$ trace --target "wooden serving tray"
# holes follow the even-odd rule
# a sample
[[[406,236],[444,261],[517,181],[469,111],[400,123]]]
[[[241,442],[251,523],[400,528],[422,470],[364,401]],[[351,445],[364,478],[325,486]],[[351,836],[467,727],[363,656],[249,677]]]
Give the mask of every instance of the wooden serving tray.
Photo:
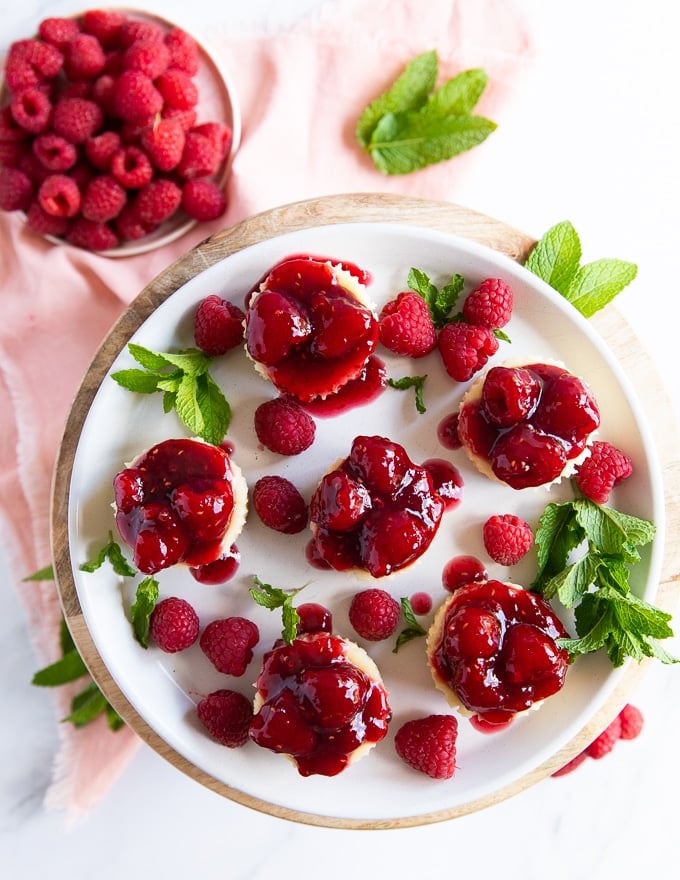
[[[463,237],[494,249],[523,264],[535,242],[525,234],[493,218],[455,204],[384,194],[361,193],[319,198],[278,207],[252,217],[209,238],[185,254],[145,287],[117,322],[98,351],[80,387],[67,420],[54,471],[51,516],[52,553],[57,585],[67,623],[80,653],[99,687],[113,706],[142,739],[171,764],[211,790],[251,808],[283,818],[314,825],[345,828],[397,828],[450,819],[488,807],[522,791],[558,769],[590,743],[626,703],[649,663],[631,664],[608,701],[566,747],[516,782],[472,803],[428,815],[385,821],[340,819],[304,813],[259,800],[223,784],[191,764],[150,728],[124,697],[105,666],[87,628],[75,588],[69,549],[68,520],[70,479],[80,433],[94,397],[111,364],[132,335],[162,302],[198,273],[238,251],[280,234],[323,225],[357,222],[399,223],[419,226]],[[680,444],[676,425],[672,423],[672,407],[654,365],[625,319],[611,305],[590,320],[616,356],[638,394],[653,435],[664,476],[666,512],[666,541],[660,581],[655,604],[672,614],[680,597],[680,543],[672,539],[680,533]]]

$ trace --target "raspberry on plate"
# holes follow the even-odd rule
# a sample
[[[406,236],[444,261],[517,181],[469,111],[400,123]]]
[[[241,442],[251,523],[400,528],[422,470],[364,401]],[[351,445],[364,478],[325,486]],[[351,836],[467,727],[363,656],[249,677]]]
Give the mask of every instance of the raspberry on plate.
[[[509,321],[512,315],[514,300],[513,292],[507,283],[501,279],[495,278],[487,278],[468,295],[463,305],[463,316],[468,323],[485,326],[492,329],[498,329],[504,327]]]
[[[306,527],[308,519],[308,506],[298,489],[291,481],[279,475],[268,475],[257,480],[253,489],[253,505],[256,512],[263,523],[267,527],[285,534],[295,534],[300,532]]]
[[[486,551],[494,562],[507,566],[516,564],[530,551],[534,538],[531,526],[519,517],[512,514],[490,516],[483,526],[483,541]]]
[[[184,599],[172,596],[162,600],[156,604],[150,616],[149,629],[150,638],[156,643],[161,650],[167,653],[176,653],[187,649],[197,640],[199,633],[199,617],[192,605]]]
[[[400,294],[384,306],[379,315],[379,340],[389,350],[397,354],[414,358],[424,357],[437,347],[437,333],[426,302],[418,293],[407,291]]]
[[[354,594],[348,612],[350,623],[359,636],[370,641],[380,641],[388,638],[396,631],[401,615],[401,607],[398,601],[384,590],[376,588],[370,588]]]
[[[250,723],[253,716],[252,703],[241,693],[228,689],[219,689],[202,698],[197,705],[197,713],[198,717],[212,738],[218,742],[230,748],[237,748],[244,745],[248,740]]]
[[[489,358],[497,352],[499,344],[491,329],[485,326],[468,324],[460,322],[453,322],[448,324],[440,331],[438,343],[439,352],[446,371],[455,381],[465,382],[485,366]]]
[[[456,746],[458,731],[458,723],[453,715],[434,715],[413,719],[403,724],[396,733],[394,742],[397,753],[403,761],[416,770],[436,779],[448,779],[454,776],[456,768]]]
[[[194,320],[194,339],[198,348],[211,357],[222,355],[243,342],[245,314],[239,307],[215,294],[210,294],[199,303]]]
[[[253,656],[253,649],[259,641],[259,630],[256,624],[248,619],[238,616],[213,620],[207,625],[200,637],[199,643],[203,652],[219,672],[238,677],[243,675]]]
[[[575,481],[582,494],[599,504],[606,504],[613,488],[632,474],[633,466],[631,459],[620,450],[606,441],[594,441],[590,447],[590,454],[577,468],[575,474]]]
[[[256,408],[254,416],[254,428],[259,442],[270,451],[287,456],[300,454],[314,443],[316,428],[314,420],[295,400],[279,397],[264,402]]]

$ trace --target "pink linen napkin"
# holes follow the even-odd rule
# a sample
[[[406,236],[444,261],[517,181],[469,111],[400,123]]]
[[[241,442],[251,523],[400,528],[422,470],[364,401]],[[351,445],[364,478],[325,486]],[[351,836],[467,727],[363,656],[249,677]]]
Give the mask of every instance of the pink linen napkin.
[[[225,216],[152,253],[120,260],[93,255],[69,246],[54,246],[24,231],[19,216],[0,213],[0,300],[4,309],[0,330],[0,524],[2,539],[26,613],[37,656],[36,667],[57,659],[60,608],[53,582],[20,583],[22,578],[50,563],[49,510],[51,472],[66,415],[89,362],[115,320],[146,283],[187,250],[217,230],[271,207],[311,197],[343,192],[382,191],[455,201],[457,180],[468,179],[484,161],[484,144],[450,161],[406,176],[388,177],[377,171],[353,138],[355,122],[365,106],[393,82],[413,56],[432,48],[439,52],[441,81],[471,67],[484,67],[491,81],[476,110],[501,124],[531,53],[530,30],[520,11],[505,0],[431,0],[427,3],[337,0],[298,25],[274,34],[234,35],[226,21],[204,22],[206,38],[233,79],[243,118],[243,137],[228,186],[229,207]],[[128,728],[112,734],[102,719],[78,731],[68,724],[59,724],[61,743],[46,803],[75,819],[91,809],[122,771],[140,742]],[[66,716],[73,690],[68,687],[52,690],[58,718]]]

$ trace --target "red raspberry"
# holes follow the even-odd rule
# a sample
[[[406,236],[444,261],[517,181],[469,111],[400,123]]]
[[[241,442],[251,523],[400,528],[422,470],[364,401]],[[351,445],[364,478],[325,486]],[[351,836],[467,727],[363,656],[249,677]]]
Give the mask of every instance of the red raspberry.
[[[490,278],[485,280],[467,296],[462,309],[463,316],[468,323],[485,326],[494,329],[503,327],[509,322],[512,313],[514,296],[511,289],[502,279]]]
[[[140,39],[130,44],[124,51],[121,58],[121,66],[122,70],[133,69],[138,70],[153,80],[159,76],[167,69],[170,58],[170,53],[165,43],[156,40]]]
[[[154,176],[154,170],[146,154],[141,148],[134,145],[128,145],[119,149],[113,154],[110,165],[110,172],[113,178],[122,186],[127,189],[140,189],[150,183]]]
[[[51,133],[47,133],[37,137],[33,142],[32,148],[35,155],[43,166],[51,172],[64,172],[75,166],[78,156],[76,146],[58,135]]]
[[[605,441],[595,441],[590,447],[590,455],[578,466],[575,476],[576,485],[584,495],[599,504],[605,504],[608,500],[611,492],[616,485],[630,476],[633,470],[632,461],[622,452],[611,444]]]
[[[23,90],[15,95],[10,105],[13,117],[18,125],[27,132],[34,134],[39,134],[47,130],[51,121],[52,106],[50,100],[40,87],[31,87]]]
[[[36,186],[40,186],[46,178],[53,173],[43,165],[33,151],[25,151],[18,159],[15,167],[25,173]],[[71,176],[73,172],[71,169]]]
[[[154,166],[161,171],[167,172],[177,167],[182,157],[185,143],[185,133],[180,122],[176,120],[160,118],[154,121],[153,125],[144,129],[141,135],[141,144]]]
[[[197,713],[199,718],[212,738],[223,745],[232,748],[243,746],[249,739],[249,728],[253,715],[252,703],[243,694],[227,689],[220,689],[203,698],[197,705]]]
[[[429,716],[408,721],[400,727],[395,736],[395,748],[400,758],[413,768],[435,779],[449,779],[454,775],[456,768],[456,745],[458,726],[455,717],[451,715],[429,715]]]
[[[92,97],[92,84],[90,81],[80,80],[82,81],[65,82],[59,90],[58,95],[60,98],[73,97],[91,99]]]
[[[105,48],[117,43],[121,29],[127,18],[126,13],[111,9],[92,9],[83,13],[81,21],[83,31],[96,37]]]
[[[78,23],[75,19],[68,18],[50,17],[42,20],[38,27],[38,35],[42,40],[55,46],[59,49],[62,49],[81,32]]]
[[[620,733],[620,738],[624,740],[631,740],[637,738],[641,733],[643,726],[643,717],[641,711],[631,704],[626,704],[619,714],[619,718],[621,726]]]
[[[138,240],[149,234],[154,228],[143,224],[140,220],[132,204],[128,202],[123,208],[121,212],[115,219],[114,223],[117,234],[122,238],[128,240]]]
[[[27,212],[27,227],[37,234],[42,235],[63,236],[68,230],[70,221],[66,218],[54,216],[46,213],[42,208],[36,199],[30,205]]]
[[[605,729],[585,750],[588,756],[598,760],[611,752],[620,736],[622,727],[621,723],[621,719],[617,716]]]
[[[233,133],[231,128],[227,125],[223,123],[214,121],[201,124],[193,127],[193,133],[201,134],[209,139],[217,149],[220,161],[226,158],[231,146]]]
[[[64,70],[69,80],[91,80],[100,74],[104,69],[106,62],[105,54],[101,44],[97,38],[89,34],[81,33],[68,43],[65,50]]]
[[[561,768],[551,774],[554,779],[571,773],[587,760],[588,756],[584,750],[578,754]]]
[[[462,382],[468,381],[477,372],[485,366],[489,358],[497,352],[499,344],[491,329],[483,326],[473,325],[460,322],[454,322],[446,325],[440,332],[438,343],[439,351],[446,371],[455,381]]]
[[[38,199],[42,208],[49,214],[59,217],[74,217],[80,211],[81,195],[77,183],[69,176],[62,174],[54,174],[47,177],[42,183],[38,192]]]
[[[222,355],[243,342],[244,334],[243,322],[245,318],[244,312],[232,303],[214,294],[203,299],[199,305],[194,319],[194,337],[197,347],[210,357]]]
[[[198,89],[190,75],[181,69],[170,68],[158,77],[156,81],[156,86],[166,105],[180,109],[192,109],[198,104]]]
[[[109,226],[103,223],[89,220],[83,217],[77,217],[66,234],[66,240],[74,246],[91,251],[105,251],[116,247],[119,243],[118,237]]]
[[[219,165],[219,154],[213,142],[206,136],[190,131],[185,135],[185,142],[181,158],[176,170],[178,175],[185,180],[210,175],[216,171]]]
[[[277,475],[268,475],[257,480],[253,489],[253,505],[257,514],[265,526],[279,532],[286,534],[295,534],[300,532],[306,527],[308,518],[308,507],[304,499],[294,484],[285,478]]]
[[[199,52],[198,45],[192,36],[179,27],[173,27],[166,33],[164,40],[170,54],[170,66],[180,69],[191,76],[197,75],[199,68]]]
[[[195,126],[197,118],[197,114],[195,109],[182,109],[165,106],[161,112],[161,117],[165,119],[174,119],[180,123],[185,133],[189,132]]]
[[[149,629],[150,638],[156,643],[161,650],[167,653],[174,653],[182,651],[191,646],[197,640],[199,633],[199,618],[195,610],[190,603],[181,598],[172,596],[162,600],[156,604],[150,616]]]
[[[428,615],[432,609],[433,603],[432,595],[423,591],[419,591],[411,595],[409,600],[413,613],[418,616]]]
[[[0,140],[0,166],[9,166],[13,167],[17,165],[24,152],[24,147],[20,141],[4,141]]]
[[[246,618],[235,616],[227,618],[214,620],[207,625],[200,638],[200,647],[214,666],[219,672],[235,676],[242,676],[253,657],[253,649],[259,641],[259,631],[257,625]]]
[[[158,225],[171,217],[179,207],[181,202],[181,188],[170,179],[158,178],[152,180],[139,191],[135,201],[135,209],[141,221],[150,226]]]
[[[297,455],[311,446],[315,438],[316,425],[313,418],[294,400],[281,397],[265,401],[256,408],[254,416],[254,426],[257,437],[261,444],[271,451],[283,455]]]
[[[122,148],[120,136],[116,131],[108,130],[100,134],[87,139],[84,144],[84,148],[85,154],[91,165],[99,171],[110,171],[113,156]]]
[[[147,120],[160,112],[163,106],[163,97],[150,78],[138,70],[125,70],[120,74],[115,83],[113,94],[113,105],[116,115],[121,119],[129,121]]]
[[[511,514],[503,515],[494,515],[488,518],[483,527],[483,540],[486,551],[494,562],[507,566],[516,564],[530,551],[534,538],[532,528],[523,519]]]
[[[54,132],[72,143],[77,144],[83,143],[100,129],[103,123],[103,114],[101,109],[94,101],[80,98],[64,98],[58,100],[54,108],[52,126]]]
[[[208,222],[216,219],[224,214],[227,204],[225,193],[221,187],[211,180],[201,179],[193,179],[185,182],[182,188],[182,208],[188,216],[200,222]]]
[[[0,167],[0,209],[5,211],[26,210],[32,201],[34,190],[34,185],[30,177],[18,168]]]
[[[401,613],[401,605],[387,591],[377,588],[370,588],[354,594],[349,609],[349,621],[359,636],[370,641],[379,641],[389,638],[395,631],[399,622]]]
[[[111,220],[119,214],[128,199],[125,189],[110,175],[100,175],[93,178],[86,187],[81,204],[81,212],[83,217],[93,221],[104,222]]]
[[[23,140],[27,137],[27,132],[20,127],[12,115],[11,106],[8,104],[0,110],[0,141],[5,142],[19,142]]]
[[[389,350],[397,354],[414,358],[425,356],[436,348],[437,342],[436,330],[426,302],[421,296],[414,292],[403,292],[384,306],[379,317],[379,341]]]
[[[107,116],[115,116],[115,107],[114,109],[115,97],[116,77],[108,73],[104,73],[94,81],[92,85],[90,98],[96,102]]]
[[[155,22],[132,19],[126,18],[120,28],[118,35],[118,43],[124,48],[139,40],[162,42],[164,38],[165,34],[163,27]]]
[[[41,40],[30,39],[15,42],[10,47],[5,65],[5,79],[11,92],[15,92],[21,89],[34,86],[46,80],[56,77],[64,65],[64,56],[57,48]]]

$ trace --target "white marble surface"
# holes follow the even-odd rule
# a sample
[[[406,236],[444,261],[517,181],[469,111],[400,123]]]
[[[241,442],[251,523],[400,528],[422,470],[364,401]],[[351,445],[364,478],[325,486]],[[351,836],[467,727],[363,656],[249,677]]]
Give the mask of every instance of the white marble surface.
[[[250,811],[201,788],[144,746],[99,806],[79,826],[66,831],[61,815],[46,813],[42,804],[57,743],[56,724],[48,696],[28,684],[35,664],[23,611],[7,574],[4,551],[0,553],[0,599],[1,689],[4,707],[0,736],[0,858],[3,876],[21,880],[45,875],[55,878],[112,878],[149,876],[222,878],[321,877],[328,880],[377,871],[384,877],[403,878],[470,868],[480,877],[598,880],[677,876],[680,853],[677,830],[680,777],[676,755],[680,713],[680,669],[657,665],[648,672],[634,700],[646,715],[645,731],[638,741],[620,744],[603,762],[588,762],[570,777],[546,781],[495,808],[443,824],[389,832],[335,831],[292,824]],[[677,45],[678,17],[664,0],[571,0],[569,4],[521,0],[538,36],[538,58],[508,120],[489,143],[485,165],[460,186],[454,199],[537,235],[559,220],[570,218],[582,236],[586,259],[613,255],[639,263],[639,279],[617,301],[653,355],[680,412],[680,385],[676,373],[677,322],[668,316],[678,289],[677,249],[680,178],[678,171]],[[271,29],[317,6],[319,0],[251,0],[247,3],[165,0],[144,6],[194,21],[199,29],[226,17],[259,22]],[[29,33],[40,18],[85,9],[87,4],[58,0],[25,0],[3,7],[2,44]]]

